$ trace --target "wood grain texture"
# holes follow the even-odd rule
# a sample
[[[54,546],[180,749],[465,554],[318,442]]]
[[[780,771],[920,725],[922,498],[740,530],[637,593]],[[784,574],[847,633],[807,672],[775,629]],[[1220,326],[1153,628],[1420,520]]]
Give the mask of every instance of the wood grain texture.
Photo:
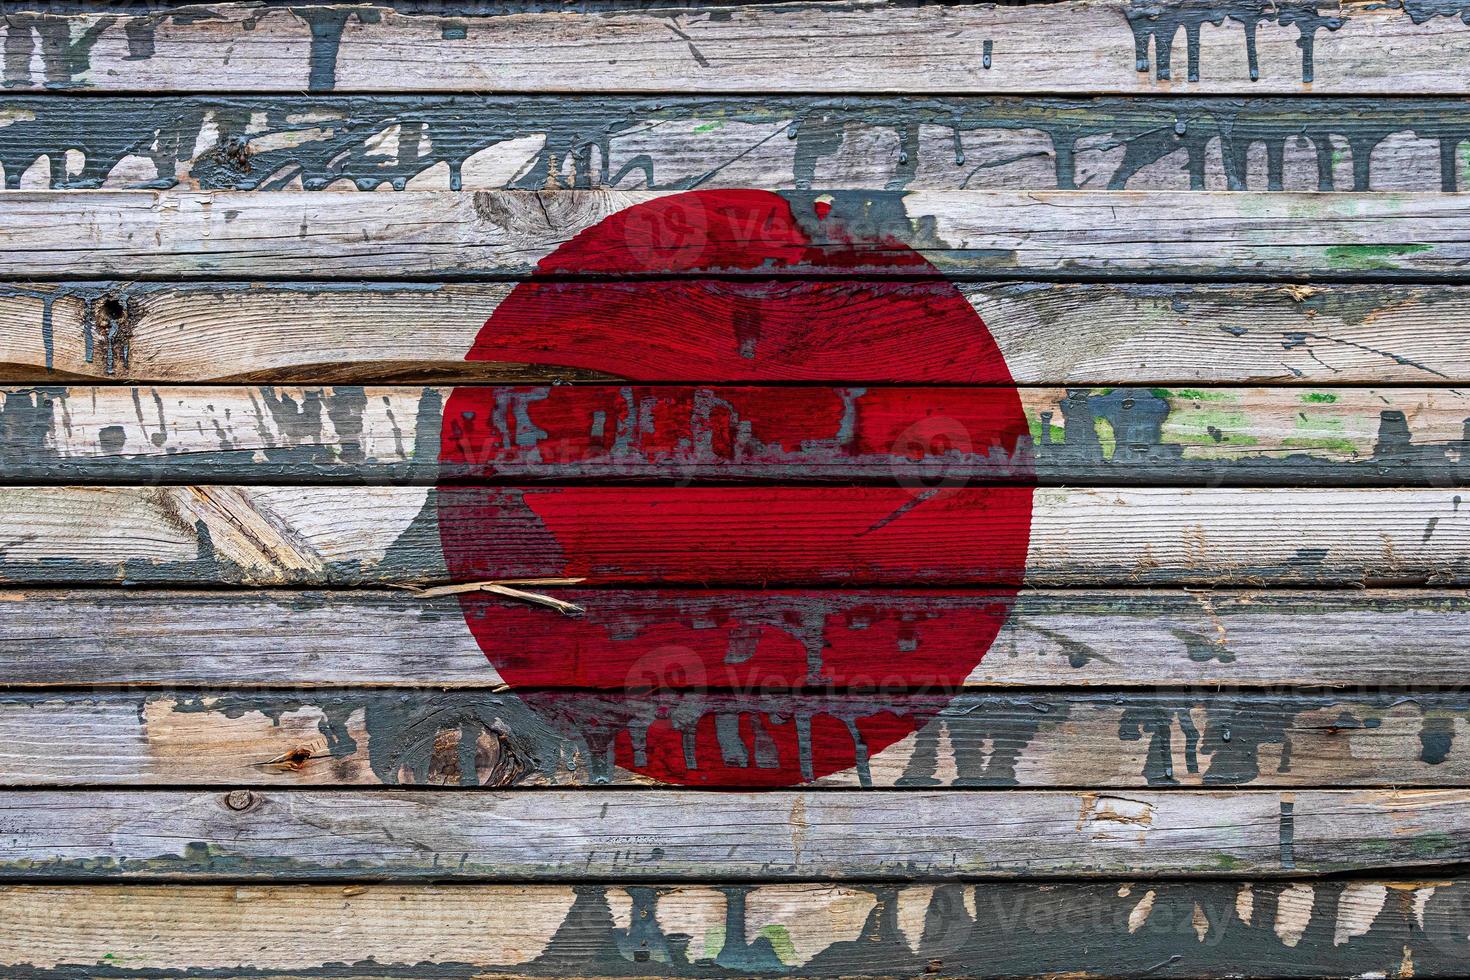
[[[778,729],[789,719],[935,718],[914,734],[879,752],[858,755],[860,766],[818,779],[811,785],[838,787],[1141,787],[1145,786],[1386,787],[1470,785],[1470,700],[1464,693],[1191,693],[1185,692],[960,694],[796,695],[757,692],[603,693],[564,691],[524,699],[514,693],[360,690],[317,692],[278,690],[0,694],[0,786],[358,786],[397,785],[527,787],[642,783],[649,778],[614,765],[597,747],[610,737],[648,745],[652,728],[674,717],[682,731],[711,730],[721,724]],[[749,738],[736,736],[751,760]],[[558,714],[543,711],[554,700]]]
[[[635,235],[599,251],[598,273],[657,274],[696,265],[701,273],[913,275],[924,270],[879,260],[911,247],[941,271],[954,275],[1179,277],[1248,275],[1275,278],[1346,274],[1362,280],[1462,275],[1469,253],[1470,221],[1456,199],[1437,194],[1252,196],[1193,192],[935,191],[839,193],[820,203],[815,192],[747,192],[812,245],[765,238],[767,215],[753,212],[740,253],[753,258],[730,266],[710,258],[707,239],[682,227],[687,201],[660,192],[554,191],[406,192],[380,195],[161,191],[71,192],[26,191],[0,195],[0,275],[16,277],[107,277],[237,276],[351,279],[414,276],[514,277],[529,274],[557,247],[627,207],[647,202],[658,211]],[[898,243],[854,249],[851,242]]]
[[[497,406],[488,423],[496,434],[468,464],[440,458],[447,387],[57,387],[0,389],[0,482],[418,484],[464,480],[503,482],[677,482],[715,480],[950,485],[1006,481],[1052,484],[1344,486],[1361,485],[1462,485],[1470,481],[1470,397],[1452,388],[1022,388],[1019,393],[1030,435],[1024,453],[993,452],[990,435],[1005,423],[991,391],[962,388],[591,386],[503,386],[477,397]]]
[[[143,975],[169,969],[270,977],[540,977],[551,976],[619,977],[634,973],[718,977],[733,973],[913,977],[928,968],[972,978],[1065,973],[1077,964],[1079,939],[1086,937],[1088,969],[1111,976],[1222,977],[1290,971],[1295,976],[1456,976],[1466,952],[1465,882],[1452,876],[1433,880],[1193,881],[860,885],[822,883],[771,885],[427,885],[393,884],[212,886],[208,885],[11,886],[0,889],[0,910],[14,939],[0,955],[11,972],[40,980]]]
[[[1015,598],[1008,623],[966,683],[977,686],[1152,686],[1458,687],[1463,681],[1470,638],[1470,602],[1461,591],[1426,590],[1185,592],[1180,590],[1066,591],[1024,590]],[[501,680],[469,633],[455,597],[421,598],[400,592],[142,592],[106,590],[0,592],[0,670],[10,688],[64,685],[345,687],[415,686],[462,690],[491,687]],[[487,606],[485,614],[513,652],[533,636],[548,637],[574,658],[588,657],[591,648],[571,624],[581,622],[650,650],[661,640],[638,640],[653,621],[694,622],[724,620],[727,630],[710,630],[712,649],[723,654],[735,633],[765,624],[785,624],[766,635],[763,645],[834,644],[863,618],[923,622],[921,641],[950,646],[962,638],[945,611],[984,608],[997,597],[969,592],[831,591],[820,593],[562,589],[556,593],[585,607],[580,622],[552,616],[527,618],[515,603]],[[810,632],[790,622],[819,624]]]
[[[1021,488],[769,488],[705,487],[409,488],[397,487],[88,487],[8,488],[0,497],[0,514],[13,530],[0,559],[0,581],[12,584],[408,584],[441,581],[448,576],[439,533],[445,525],[460,548],[456,574],[463,580],[587,576],[594,584],[743,585],[986,584],[1075,585],[1136,584],[1454,585],[1470,582],[1466,561],[1470,509],[1453,490],[1037,489],[1031,501],[1028,550]]]
[[[618,352],[606,342],[560,343],[534,365],[465,359],[478,332],[511,289],[507,284],[28,283],[0,287],[0,378],[40,384],[65,378],[178,383],[217,381],[336,383],[478,381],[550,383],[589,376],[577,363],[609,363]],[[1457,286],[1329,285],[1046,284],[1012,282],[959,287],[997,342],[1016,382],[1049,385],[1342,384],[1436,384],[1470,381],[1463,352],[1470,343],[1470,291]],[[627,366],[630,381],[719,382],[729,378],[687,376],[689,366],[650,356]],[[952,355],[916,323],[906,323],[914,362],[952,363]],[[903,295],[914,287],[899,283],[868,283],[847,288]],[[696,319],[685,326],[689,336],[714,344],[710,328]],[[912,381],[895,370],[886,380]],[[845,377],[843,383],[886,379]]]
[[[1470,44],[1456,5],[1413,1],[1401,9],[1360,2],[1293,13],[1237,4],[1194,5],[1171,1],[1149,7],[1110,0],[1070,0],[1037,7],[873,4],[769,4],[691,9],[507,13],[496,16],[402,14],[382,5],[282,8],[251,5],[209,7],[210,16],[85,14],[11,18],[7,25],[7,88],[123,91],[232,91],[769,92],[1145,92],[1463,94],[1467,89],[1461,66]]]
[[[117,189],[280,190],[574,188],[660,189],[757,187],[777,189],[1038,189],[1417,191],[1463,189],[1470,173],[1470,106],[1456,99],[1154,96],[1077,98],[698,96],[331,96],[116,98],[61,99],[0,93],[0,162],[8,189]]]
[[[8,845],[0,857],[0,878],[227,879],[483,878],[501,880],[860,880],[893,876],[928,881],[1044,876],[1281,875],[1433,868],[1463,862],[1470,851],[1470,790],[1133,791],[924,790],[890,793],[837,790],[718,794],[646,789],[548,790],[537,792],[238,790],[227,792],[110,790],[0,791],[0,824]]]

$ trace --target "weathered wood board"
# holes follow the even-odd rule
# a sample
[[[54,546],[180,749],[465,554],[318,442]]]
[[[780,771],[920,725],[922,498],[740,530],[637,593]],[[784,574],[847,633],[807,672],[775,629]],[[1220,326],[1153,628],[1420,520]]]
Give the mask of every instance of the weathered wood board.
[[[930,972],[965,976],[1065,974],[1077,963],[1078,942],[1089,941],[1088,964],[1096,972],[1122,976],[1227,977],[1288,972],[1294,976],[1457,976],[1466,955],[1465,881],[1450,875],[1419,880],[1171,881],[870,885],[803,884],[477,885],[348,884],[283,886],[33,885],[0,887],[0,910],[13,940],[0,954],[11,974],[61,978],[142,976],[169,970],[274,976],[433,977],[624,977],[630,973],[854,975],[905,978]]]
[[[301,97],[50,98],[0,93],[0,160],[9,190],[179,187],[202,190],[469,190],[759,188],[805,190],[984,189],[1410,191],[1463,189],[1470,176],[1470,104],[1454,99],[1151,97],[797,97],[769,94],[753,97],[588,95]]]
[[[565,12],[553,6],[485,15],[417,9],[401,14],[388,5],[336,5],[318,8],[220,4],[133,15],[97,12],[9,17],[6,26],[5,87],[23,89],[190,92],[204,91],[795,92],[1090,92],[1343,93],[1466,94],[1463,61],[1470,47],[1461,4],[1412,0],[1399,8],[1354,0],[1320,12],[1317,4],[1275,10],[1247,4],[1128,3],[1117,0],[1063,0],[1040,5],[764,4],[757,8],[618,5]]]
[[[709,647],[723,656],[743,631],[780,624],[764,641],[776,648],[836,645],[853,626],[875,621],[923,623],[920,641],[962,650],[972,628],[966,617],[1002,603],[1011,613],[989,653],[961,680],[966,686],[1176,688],[1206,691],[1225,685],[1290,691],[1295,688],[1456,688],[1463,680],[1470,637],[1470,600],[1462,590],[1042,590],[1025,589],[1012,600],[994,593],[933,590],[836,591],[594,590],[566,588],[555,592],[586,610],[579,620],[545,614],[529,615],[515,602],[489,603],[480,612],[502,637],[509,662],[536,637],[546,638],[573,662],[576,682],[595,689],[596,646],[580,628],[584,624],[646,652],[662,641],[638,640],[654,622],[727,624],[710,632]],[[70,685],[123,686],[485,688],[502,683],[467,629],[457,598],[362,590],[319,592],[289,590],[176,592],[89,589],[0,592],[0,668],[10,686],[29,689]],[[738,688],[739,673],[715,682]],[[903,651],[893,635],[893,659]]]
[[[469,462],[441,458],[448,387],[49,387],[0,389],[0,482],[420,484],[457,481],[638,482],[734,481],[908,484],[920,486],[1033,481],[1041,484],[1244,485],[1460,485],[1470,482],[1470,397],[1453,388],[1022,388],[1019,393],[1029,435],[1021,453],[994,452],[984,439],[1003,419],[994,390],[971,387],[504,386],[477,397],[495,404],[492,445]]]
[[[588,734],[648,740],[652,729],[674,717],[681,730],[713,729],[731,719],[777,732],[798,715],[838,719],[915,718],[925,727],[852,770],[812,780],[815,787],[1074,787],[1257,786],[1261,787],[1470,786],[1470,701],[1464,694],[1082,693],[802,695],[754,692],[670,692],[632,696],[619,692],[441,693],[396,689],[305,692],[278,690],[51,693],[0,695],[0,786],[356,786],[395,785],[524,787],[651,783],[651,778],[613,765]],[[553,699],[560,713],[544,718]]]
[[[890,360],[868,365],[869,377],[853,377],[852,364],[817,375],[798,348],[772,350],[782,372],[762,364],[691,379],[688,365],[647,342],[630,356],[628,338],[593,335],[568,339],[517,355],[539,360],[507,363],[508,348],[491,360],[466,360],[478,332],[514,287],[501,283],[29,283],[0,286],[0,377],[23,384],[71,379],[181,383],[555,382],[606,378],[611,365],[627,380],[647,382],[904,382],[910,364],[947,365],[946,383],[991,383],[997,379],[975,363],[954,360],[947,346],[911,321],[900,323],[909,344]],[[1228,384],[1379,385],[1470,384],[1462,353],[1470,341],[1470,293],[1464,286],[1259,284],[1209,285],[1111,283],[1009,282],[958,286],[996,341],[1011,379],[1023,384],[1117,386]],[[839,303],[844,292],[909,300],[916,292],[912,283],[864,283],[827,285]],[[728,345],[730,340],[699,321],[681,321],[686,346]],[[547,283],[550,292],[574,287]],[[709,283],[711,294],[729,285]]]
[[[330,980],[638,976],[1462,976],[1470,954],[1463,868],[1470,864],[1470,505],[1470,211],[1458,190],[1470,180],[1470,8],[1455,2],[1235,4],[1085,0],[1014,4],[585,2],[92,4],[26,0],[0,16],[0,922],[0,973],[21,980],[146,977]]]
[[[0,557],[0,581],[9,584],[81,584],[413,585],[446,581],[445,535],[459,540],[460,581],[572,577],[598,584],[739,585],[1212,585],[1461,585],[1470,583],[1470,508],[1455,490],[1154,488],[886,487],[340,487],[222,486],[132,487],[9,487],[0,498],[0,518],[14,530]]]
[[[932,881],[1067,875],[1083,877],[1292,875],[1442,867],[1464,862],[1470,849],[1470,790],[1135,791],[913,790],[902,793],[825,790],[690,794],[684,791],[637,789],[454,792],[394,790],[145,791],[100,789],[84,793],[50,790],[0,792],[0,826],[15,843],[0,854],[0,877],[230,880],[400,878],[576,881],[585,879],[700,880],[718,866],[729,880],[867,880],[906,876]]]
[[[1110,275],[1154,278],[1254,276],[1275,279],[1349,274],[1360,279],[1463,278],[1470,251],[1462,202],[1440,194],[1276,194],[1257,197],[1211,192],[928,191],[840,193],[727,191],[747,214],[743,229],[712,229],[686,241],[677,237],[689,217],[687,200],[666,192],[594,190],[586,191],[481,191],[459,194],[412,191],[380,195],[158,191],[71,192],[28,191],[0,194],[0,275],[11,277],[301,277],[337,280],[410,276],[519,277],[535,272],[580,275],[646,276],[670,273],[760,275],[933,275],[913,254],[947,274],[997,277]],[[652,219],[634,219],[618,246],[583,257],[575,267],[547,259],[556,248],[616,214],[646,201],[660,209]],[[743,236],[733,255],[709,245],[726,233]],[[76,219],[61,225],[54,218],[64,205]]]

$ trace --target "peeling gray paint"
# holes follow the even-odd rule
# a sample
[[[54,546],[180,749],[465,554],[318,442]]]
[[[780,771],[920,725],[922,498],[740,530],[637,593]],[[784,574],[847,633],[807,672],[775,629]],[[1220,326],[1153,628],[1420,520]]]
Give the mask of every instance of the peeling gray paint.
[[[1192,82],[1200,81],[1200,31],[1204,24],[1221,25],[1228,19],[1239,23],[1243,29],[1249,74],[1252,81],[1260,78],[1256,41],[1257,27],[1264,22],[1296,27],[1299,35],[1297,45],[1302,51],[1302,82],[1314,82],[1313,64],[1316,35],[1319,30],[1336,31],[1347,21],[1347,16],[1323,16],[1316,0],[1295,3],[1267,4],[1254,0],[1219,3],[1186,3],[1133,0],[1124,13],[1134,34],[1137,71],[1149,71],[1149,41],[1153,41],[1155,77],[1160,80],[1172,79],[1172,52],[1174,40],[1181,29],[1186,33],[1187,79]]]
[[[1350,918],[1358,879],[1310,881],[1301,908],[1302,885],[1288,881],[1187,881],[946,884],[934,887],[874,883],[845,886],[871,895],[871,906],[856,937],[831,940],[798,966],[778,956],[777,937],[750,908],[758,887],[716,884],[725,908],[723,936],[678,933],[675,886],[655,884],[576,884],[570,909],[539,954],[517,964],[458,963],[451,954],[431,964],[337,963],[285,972],[252,968],[221,970],[149,970],[147,975],[174,980],[222,980],[227,977],[378,978],[398,980],[462,980],[490,974],[511,977],[613,977],[866,976],[873,977],[1062,975],[1075,970],[1083,942],[1086,971],[1104,976],[1326,976],[1397,975],[1398,966],[1409,961],[1419,977],[1454,977],[1467,951],[1465,882],[1446,876],[1434,886],[1392,886],[1387,903],[1359,932],[1338,936],[1338,923]],[[42,968],[7,967],[7,975],[22,980],[117,980],[139,974],[122,962]],[[1304,921],[1301,936],[1288,944],[1275,928],[1289,889]],[[825,933],[817,923],[780,919],[780,929],[808,941]],[[907,901],[923,910],[917,928],[900,924],[899,909]],[[618,926],[611,903],[628,909],[627,926]]]
[[[515,97],[393,96],[378,97],[180,97],[162,101],[109,98],[58,100],[28,95],[0,99],[0,110],[14,118],[0,129],[0,161],[10,188],[43,153],[50,159],[50,186],[59,189],[97,188],[125,155],[149,159],[160,176],[134,186],[172,187],[179,171],[204,189],[276,190],[298,178],[308,191],[345,179],[362,189],[405,186],[409,178],[443,161],[457,189],[463,161],[482,149],[524,137],[546,138],[526,168],[503,185],[520,189],[613,187],[675,190],[723,185],[720,172],[730,161],[715,160],[700,133],[666,125],[669,153],[658,161],[636,155],[615,167],[617,142],[651,126],[689,121],[780,126],[792,144],[790,173],[773,175],[773,186],[801,190],[822,186],[898,190],[916,186],[924,163],[924,186],[965,187],[979,174],[959,150],[928,161],[921,126],[947,131],[957,148],[962,135],[1024,131],[1046,134],[1058,188],[1148,189],[1161,179],[1148,168],[1183,149],[1190,187],[1205,188],[1209,157],[1217,146],[1226,189],[1283,189],[1285,149],[1290,140],[1315,153],[1315,188],[1366,190],[1373,179],[1373,150],[1391,135],[1413,136],[1439,143],[1439,158],[1423,172],[1390,174],[1397,186],[1452,190],[1461,184],[1456,150],[1470,135],[1470,105],[1461,100],[1412,99],[1058,98],[655,98],[568,95]],[[876,177],[843,172],[843,148],[887,134],[892,140],[892,156]],[[1078,146],[1124,148],[1103,179],[1085,183],[1078,175]],[[394,124],[404,133],[393,157],[371,153],[370,139]],[[1268,170],[1264,187],[1249,180],[1251,149],[1266,150]],[[1335,161],[1340,151],[1350,156],[1352,187],[1338,186]],[[67,149],[80,150],[86,158],[75,175],[63,166]],[[206,125],[219,135],[196,157],[193,150]],[[292,136],[266,149],[263,134]]]
[[[904,788],[1045,786],[1057,776],[1037,777],[1064,762],[1063,748],[1092,761],[1100,786],[1293,787],[1332,771],[1339,786],[1418,784],[1430,770],[1439,786],[1470,785],[1470,769],[1455,727],[1470,720],[1470,703],[1463,694],[1448,692],[1288,692],[1195,693],[1186,691],[1096,693],[1019,691],[1015,693],[944,692],[842,693],[818,689],[797,695],[789,689],[764,691],[699,690],[617,691],[527,689],[514,692],[394,690],[302,691],[157,691],[141,695],[102,692],[64,699],[82,713],[91,705],[125,706],[157,703],[176,712],[236,719],[255,712],[279,726],[286,715],[306,710],[319,712],[323,748],[286,766],[261,770],[270,782],[290,786],[297,768],[319,773],[350,757],[365,758],[372,777],[384,785],[508,786],[611,783],[615,742],[632,746],[635,765],[648,766],[645,750],[655,729],[668,724],[682,736],[689,767],[695,777],[694,732],[717,739],[724,767],[750,770],[757,786],[760,770],[793,767],[794,760],[767,734],[794,720],[809,730],[817,719],[830,734],[834,722],[849,731],[857,758],[870,766],[857,723],[879,717],[910,720],[920,726],[893,785]],[[74,758],[82,780],[96,755],[84,739],[95,736],[79,726],[73,744],[57,745],[52,766]],[[5,694],[0,701],[10,707],[55,705],[57,694]],[[1336,743],[1364,763],[1356,767],[1313,756]],[[809,739],[796,747],[803,769],[811,770]],[[871,774],[859,769],[858,784],[872,785]],[[348,770],[341,777],[352,783],[361,775]],[[1175,770],[1175,759],[1183,759],[1188,773]],[[201,781],[220,782],[213,771]]]

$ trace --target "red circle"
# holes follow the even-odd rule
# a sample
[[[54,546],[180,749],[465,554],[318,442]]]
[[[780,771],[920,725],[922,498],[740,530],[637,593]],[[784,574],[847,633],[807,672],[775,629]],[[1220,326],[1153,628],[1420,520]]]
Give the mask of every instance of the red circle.
[[[816,545],[847,564],[823,572],[826,586],[884,581],[885,562],[915,533],[941,541],[950,513],[988,519],[952,543],[950,563],[936,560],[936,581],[988,568],[999,585],[969,602],[939,597],[921,617],[877,603],[867,611],[833,607],[826,615],[796,594],[774,591],[760,621],[711,606],[661,606],[662,593],[649,593],[640,622],[594,609],[578,620],[475,592],[460,597],[468,628],[503,678],[539,715],[624,767],[662,782],[711,786],[787,786],[852,768],[918,729],[945,705],[945,695],[906,699],[891,708],[874,699],[812,692],[811,684],[829,688],[904,686],[951,692],[974,669],[1002,626],[1019,584],[1029,537],[1031,490],[1023,486],[819,491],[834,515],[818,529],[773,511],[762,489],[654,487],[637,489],[639,506],[688,509],[691,501],[718,500],[721,526],[744,522],[747,551],[768,557],[773,582],[807,573],[785,563],[788,543]],[[1021,403],[1000,351],[973,306],[921,254],[891,237],[854,233],[839,213],[808,204],[800,217],[782,195],[760,191],[697,191],[657,198],[617,212],[565,243],[538,265],[537,274],[728,273],[837,268],[914,275],[914,282],[736,279],[526,281],[516,286],[486,321],[466,359],[582,369],[637,382],[881,382],[966,384],[990,431],[951,432],[922,425],[896,439],[893,452],[912,456],[957,439],[998,447],[1015,459],[1028,436]],[[450,575],[460,581],[539,576],[586,576],[592,585],[640,579],[639,568],[618,551],[618,539],[589,530],[587,510],[608,496],[600,487],[527,490],[445,484],[437,488],[441,544]],[[493,476],[498,449],[494,388],[458,387],[445,405],[440,461],[454,475]],[[656,546],[681,556],[690,584],[716,580],[731,547],[696,519],[644,526]],[[917,498],[916,519],[884,528],[884,519]],[[542,688],[611,688],[597,695]],[[686,689],[737,687],[736,695]],[[815,635],[820,673],[812,676]]]

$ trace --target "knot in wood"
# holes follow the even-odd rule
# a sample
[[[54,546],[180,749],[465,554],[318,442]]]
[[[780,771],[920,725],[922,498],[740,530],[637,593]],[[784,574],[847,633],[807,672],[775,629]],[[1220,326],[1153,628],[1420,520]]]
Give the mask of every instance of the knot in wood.
[[[227,794],[225,798],[225,806],[234,811],[244,811],[250,809],[257,801],[257,797],[253,792],[246,790],[235,790]]]

